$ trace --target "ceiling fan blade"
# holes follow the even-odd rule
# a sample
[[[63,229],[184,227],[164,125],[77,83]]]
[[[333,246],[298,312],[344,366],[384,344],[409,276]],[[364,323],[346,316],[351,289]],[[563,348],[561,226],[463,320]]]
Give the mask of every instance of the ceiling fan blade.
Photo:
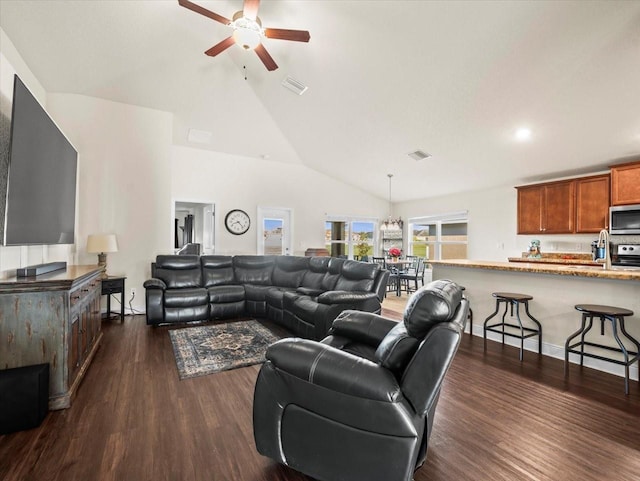
[[[243,12],[243,16],[251,20],[256,20],[258,10],[260,2],[260,0],[244,0]]]
[[[205,8],[195,4],[188,0],[178,0],[179,5],[219,22],[227,26],[231,21],[225,17],[217,14]]]
[[[297,30],[281,29],[265,28],[265,36],[269,38],[286,40],[304,42],[308,42],[310,38],[310,33],[307,31]]]
[[[267,70],[271,71],[276,70],[278,66],[262,44],[259,44],[255,49],[256,53],[263,63],[267,69]]]
[[[205,52],[206,55],[211,56],[215,56],[222,52],[231,46],[235,44],[235,41],[232,35],[212,47]]]

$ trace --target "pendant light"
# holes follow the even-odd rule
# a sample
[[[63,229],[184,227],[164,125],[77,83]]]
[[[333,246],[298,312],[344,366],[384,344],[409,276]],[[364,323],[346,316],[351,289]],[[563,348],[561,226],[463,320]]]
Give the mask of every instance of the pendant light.
[[[380,230],[385,232],[394,231],[401,231],[403,227],[403,222],[401,218],[396,219],[392,219],[391,212],[391,185],[393,174],[389,173],[387,176],[389,180],[389,215],[387,220],[383,221],[381,225]]]

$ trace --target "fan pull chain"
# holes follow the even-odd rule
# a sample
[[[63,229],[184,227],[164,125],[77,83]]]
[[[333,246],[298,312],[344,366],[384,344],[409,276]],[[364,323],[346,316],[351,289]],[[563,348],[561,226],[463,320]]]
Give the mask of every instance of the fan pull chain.
[[[247,80],[246,66],[243,66],[244,72],[244,79]]]

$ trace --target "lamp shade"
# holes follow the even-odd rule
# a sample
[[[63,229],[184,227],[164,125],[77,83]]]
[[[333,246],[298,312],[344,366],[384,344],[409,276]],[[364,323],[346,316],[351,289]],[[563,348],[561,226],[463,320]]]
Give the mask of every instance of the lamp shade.
[[[118,248],[117,239],[115,234],[99,234],[95,235],[89,235],[87,243],[87,253],[98,253],[117,252]]]

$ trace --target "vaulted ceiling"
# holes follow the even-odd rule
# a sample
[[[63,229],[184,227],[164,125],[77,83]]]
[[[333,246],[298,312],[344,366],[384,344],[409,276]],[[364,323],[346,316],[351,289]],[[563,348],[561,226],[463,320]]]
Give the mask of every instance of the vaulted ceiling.
[[[283,162],[302,164],[383,198],[388,198],[388,173],[394,173],[392,195],[393,202],[599,171],[611,164],[640,157],[640,1],[461,1],[263,0],[258,13],[264,26],[310,30],[310,43],[265,39],[264,44],[280,68],[268,73],[256,55],[234,46],[213,59],[202,53],[230,34],[228,27],[179,6],[177,0],[151,1],[54,1],[0,0],[0,25],[48,92],[76,93],[174,113],[174,144]],[[193,1],[228,18],[242,8],[242,0]],[[309,87],[301,97],[280,85],[288,75]],[[188,142],[188,129],[212,132],[209,144]],[[514,133],[523,126],[532,130],[529,141],[516,141]],[[419,149],[433,156],[417,162],[406,155]]]

